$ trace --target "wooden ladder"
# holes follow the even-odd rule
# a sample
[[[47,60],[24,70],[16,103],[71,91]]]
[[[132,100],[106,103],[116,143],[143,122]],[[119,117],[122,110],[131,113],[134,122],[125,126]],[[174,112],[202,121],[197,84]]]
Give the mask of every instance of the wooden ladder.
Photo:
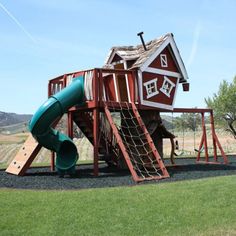
[[[12,174],[22,176],[24,175],[26,171],[30,166],[32,162],[35,158],[39,152],[42,147],[34,138],[31,134],[29,136],[12,161],[6,170],[6,172]]]
[[[30,166],[31,164],[38,154],[42,147],[43,146],[39,144],[32,135],[31,133],[23,145],[18,152],[15,157],[10,164],[6,170],[6,172],[12,174],[22,176],[24,176],[27,170]],[[52,128],[55,128],[59,121],[60,121],[61,117],[55,120],[52,125]]]

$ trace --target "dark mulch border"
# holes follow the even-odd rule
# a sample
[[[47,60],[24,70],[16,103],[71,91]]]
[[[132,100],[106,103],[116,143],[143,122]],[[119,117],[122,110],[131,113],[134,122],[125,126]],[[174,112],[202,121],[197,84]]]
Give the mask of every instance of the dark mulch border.
[[[171,178],[165,179],[158,181],[147,181],[143,183],[135,184],[129,172],[127,171],[118,171],[108,167],[104,164],[101,164],[99,169],[100,173],[99,177],[94,177],[93,172],[92,165],[81,165],[77,167],[77,172],[75,178],[64,177],[66,178],[59,178],[56,172],[50,172],[50,168],[48,167],[30,168],[24,177],[20,177],[8,174],[4,170],[0,170],[0,188],[32,189],[36,189],[40,190],[47,189],[63,190],[70,189],[78,189],[97,188],[108,187],[127,186],[131,186],[143,184],[156,183],[171,182],[183,180],[197,179],[211,177],[230,175],[236,175],[236,157],[232,155],[229,159],[230,165],[217,165],[195,164],[193,159],[180,159],[176,160],[177,167],[170,167],[168,168]]]

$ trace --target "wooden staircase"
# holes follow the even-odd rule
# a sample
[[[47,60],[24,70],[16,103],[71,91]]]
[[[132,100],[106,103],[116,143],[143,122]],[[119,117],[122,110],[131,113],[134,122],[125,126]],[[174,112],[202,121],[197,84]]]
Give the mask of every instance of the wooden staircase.
[[[82,111],[77,111],[73,113],[73,120],[85,136],[90,142],[93,146],[93,119],[92,112],[83,111],[81,110]],[[109,155],[108,157],[108,153],[112,153],[113,152],[113,148],[112,146],[106,139],[103,132],[101,132],[100,143],[98,151],[99,151],[99,160],[103,160],[107,162],[107,164],[110,164],[114,162],[114,160],[110,157],[113,155]]]

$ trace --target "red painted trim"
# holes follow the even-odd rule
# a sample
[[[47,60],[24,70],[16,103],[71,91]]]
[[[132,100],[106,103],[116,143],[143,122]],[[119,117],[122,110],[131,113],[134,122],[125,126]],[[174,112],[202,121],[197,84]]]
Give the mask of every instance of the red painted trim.
[[[99,95],[99,80],[101,76],[100,71],[101,70],[96,70],[94,71],[93,88],[93,98],[95,103],[95,107],[93,110],[93,136],[94,154],[94,175],[98,177],[99,171],[98,163],[99,159],[98,151],[99,145],[99,138],[98,140],[99,134],[99,112],[98,107],[99,103],[98,99]]]
[[[98,151],[99,145],[99,112],[98,108],[95,108],[93,111],[93,137],[94,153],[94,176],[98,176],[99,174],[99,155]]]
[[[202,125],[204,140],[203,145],[204,143],[205,158],[207,163],[209,160],[208,150],[207,139],[206,131],[205,120],[204,113],[201,113],[202,119]]]
[[[210,112],[208,113],[212,112],[212,109],[196,108],[174,108],[173,111],[169,111],[170,112],[179,113],[183,113],[181,112],[186,113],[204,113],[208,112],[206,113]],[[167,112],[168,112],[168,111],[164,111]]]
[[[117,128],[113,122],[113,120],[111,116],[110,112],[106,104],[105,105],[105,113],[108,120],[115,136],[117,140],[117,142],[120,148],[125,159],[132,176],[135,182],[137,182],[141,181],[140,177],[139,177],[134,169],[129,157],[129,156],[123,143],[122,138],[121,138],[117,129]]]
[[[214,159],[216,162],[217,160],[217,150],[216,141],[214,137],[215,129],[214,122],[213,111],[211,111],[210,114],[211,131],[213,144]]]
[[[103,98],[103,88],[104,82],[101,68],[99,71],[98,82],[98,87],[99,85],[98,90],[98,94],[99,92],[98,96],[99,96],[98,98],[99,102],[99,106],[101,106],[100,103],[102,102]]]
[[[72,140],[73,138],[73,113],[69,111],[67,115],[67,131],[68,135]]]
[[[129,79],[130,90],[131,102],[135,103],[136,101],[135,102],[136,94],[136,85],[135,87],[136,81],[136,75],[135,71],[132,71],[132,75],[131,76],[127,75],[130,77],[131,77],[131,82]]]
[[[229,163],[228,160],[227,156],[226,156],[224,151],[220,143],[216,134],[215,135],[215,131],[213,135],[214,137],[214,139],[217,145],[221,152],[221,154],[224,160],[224,164],[228,164]]]
[[[139,124],[139,125],[143,130],[146,138],[152,150],[153,155],[154,155],[159,166],[163,174],[162,178],[166,178],[170,177],[168,172],[161,158],[161,157],[156,149],[156,148],[152,139],[144,124],[142,120],[134,103],[132,103],[132,108],[136,118]],[[153,177],[156,179],[159,179],[159,175],[157,178]]]

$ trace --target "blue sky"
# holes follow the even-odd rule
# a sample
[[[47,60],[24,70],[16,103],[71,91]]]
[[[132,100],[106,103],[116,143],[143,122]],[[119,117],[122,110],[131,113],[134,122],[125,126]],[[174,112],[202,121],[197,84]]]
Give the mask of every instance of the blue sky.
[[[1,84],[0,103],[0,111],[23,113],[33,113],[47,99],[47,83],[49,79],[68,72],[82,70],[102,66],[110,48],[119,45],[133,45],[140,44],[140,39],[136,36],[137,32],[144,31],[144,38],[146,42],[168,32],[172,32],[188,72],[191,89],[189,93],[184,93],[179,89],[176,101],[176,107],[205,107],[204,98],[217,92],[219,84],[224,79],[231,82],[236,73],[236,13],[236,0],[198,0],[194,1],[182,0],[177,1],[171,0],[162,1],[156,0],[123,0],[117,1],[99,0],[69,0],[65,1],[55,0],[0,0],[0,80]]]

